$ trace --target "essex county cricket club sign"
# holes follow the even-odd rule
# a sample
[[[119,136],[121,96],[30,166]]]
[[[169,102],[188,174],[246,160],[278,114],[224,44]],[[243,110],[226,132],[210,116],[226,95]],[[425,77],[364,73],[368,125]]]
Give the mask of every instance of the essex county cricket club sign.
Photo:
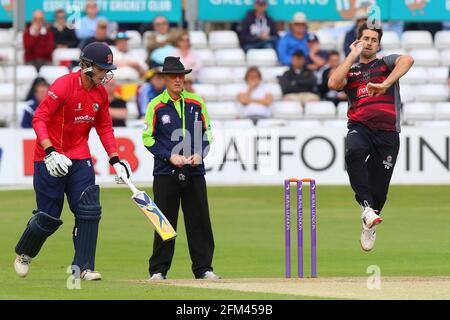
[[[165,16],[169,21],[176,22],[180,22],[182,18],[182,5],[180,0],[97,0],[96,3],[99,9],[99,15],[106,18],[111,21],[122,22],[139,22],[150,23],[157,15]],[[53,21],[55,10],[62,8],[66,10],[69,22],[74,23],[85,15],[84,10],[87,0],[30,0],[25,2],[25,18],[27,22],[31,21],[33,11],[38,10],[42,10],[47,21]],[[14,0],[1,0],[0,5],[0,22],[12,22],[12,5]]]

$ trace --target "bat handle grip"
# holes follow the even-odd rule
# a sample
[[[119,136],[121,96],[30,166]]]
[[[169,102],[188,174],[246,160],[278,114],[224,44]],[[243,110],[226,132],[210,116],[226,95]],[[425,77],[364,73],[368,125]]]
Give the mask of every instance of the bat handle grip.
[[[125,177],[123,177],[122,180],[126,183],[133,193],[134,194],[139,193],[139,191],[129,179]]]

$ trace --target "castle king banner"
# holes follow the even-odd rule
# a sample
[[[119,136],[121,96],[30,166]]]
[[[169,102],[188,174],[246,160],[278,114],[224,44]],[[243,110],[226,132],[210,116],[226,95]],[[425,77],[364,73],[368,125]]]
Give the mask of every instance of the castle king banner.
[[[304,12],[309,20],[314,21],[327,21],[352,20],[358,8],[366,6],[373,6],[369,11],[369,16],[374,17],[379,17],[383,20],[430,21],[434,21],[450,20],[450,0],[267,0],[268,4],[268,12],[276,21],[290,21],[296,11],[300,11]],[[254,4],[254,0],[201,0],[199,3],[199,19],[205,21],[234,21],[241,20],[245,15],[247,11],[253,8]]]

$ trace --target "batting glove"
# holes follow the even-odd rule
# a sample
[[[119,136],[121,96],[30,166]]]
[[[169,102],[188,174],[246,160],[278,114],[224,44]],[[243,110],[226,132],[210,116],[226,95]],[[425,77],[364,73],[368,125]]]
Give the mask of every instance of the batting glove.
[[[120,161],[118,157],[112,157],[109,161],[109,162],[113,167],[116,173],[115,178],[116,183],[119,184],[125,184],[123,177],[130,179],[132,173],[131,168],[129,164],[126,160],[121,160]]]
[[[47,155],[44,159],[45,164],[48,171],[51,176],[59,178],[59,177],[63,177],[67,174],[69,170],[69,166],[71,166],[72,162],[69,158],[64,155],[57,152],[54,147],[50,147],[45,150]]]

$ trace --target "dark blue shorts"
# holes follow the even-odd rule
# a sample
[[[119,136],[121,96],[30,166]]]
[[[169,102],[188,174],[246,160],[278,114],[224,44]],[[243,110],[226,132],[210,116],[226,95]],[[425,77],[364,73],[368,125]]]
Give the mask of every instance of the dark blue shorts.
[[[56,218],[60,218],[64,202],[64,194],[66,194],[71,211],[76,214],[78,202],[83,191],[88,187],[95,184],[95,174],[91,158],[82,160],[71,160],[73,165],[69,167],[69,171],[67,175],[61,178],[52,177],[48,172],[44,161],[34,162],[34,169],[33,184],[36,195],[37,210],[42,211]]]

